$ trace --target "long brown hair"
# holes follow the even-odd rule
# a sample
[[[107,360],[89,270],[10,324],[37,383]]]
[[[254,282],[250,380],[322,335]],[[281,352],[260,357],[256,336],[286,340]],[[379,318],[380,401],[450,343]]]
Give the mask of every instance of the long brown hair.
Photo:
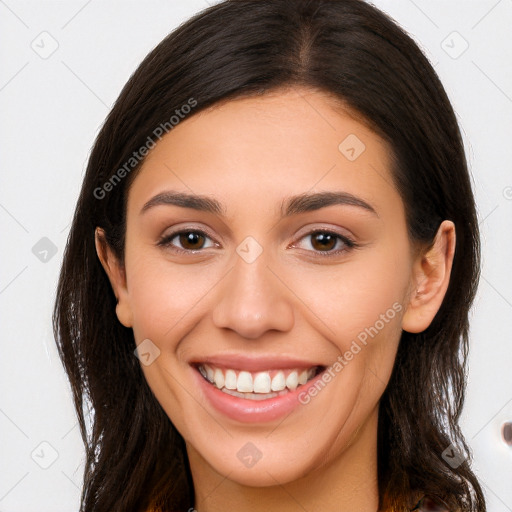
[[[86,452],[81,512],[141,511],[153,506],[169,510],[186,510],[193,505],[193,484],[182,439],[148,387],[134,352],[135,344],[132,330],[121,326],[115,315],[116,299],[95,251],[94,232],[98,225],[106,231],[106,241],[123,261],[127,193],[141,162],[129,159],[154,136],[156,128],[166,124],[184,105],[194,103],[192,115],[219,102],[245,96],[261,95],[288,85],[301,85],[331,94],[359,114],[393,148],[393,179],[404,203],[410,241],[429,246],[443,218],[455,222],[456,247],[450,283],[443,304],[430,326],[419,335],[403,332],[392,376],[380,402],[378,437],[378,478],[381,509],[407,510],[411,492],[442,497],[453,508],[467,512],[486,511],[482,490],[469,465],[469,451],[458,424],[465,393],[465,369],[468,346],[468,315],[478,283],[480,264],[479,232],[471,183],[456,117],[437,74],[413,40],[380,10],[360,0],[228,0],[210,7],[176,29],[148,55],[128,81],[107,118],[92,149],[65,252],[54,312],[54,330],[61,358],[69,377]],[[461,465],[447,464],[442,454],[451,445],[458,453]],[[92,410],[89,422],[86,409]]]

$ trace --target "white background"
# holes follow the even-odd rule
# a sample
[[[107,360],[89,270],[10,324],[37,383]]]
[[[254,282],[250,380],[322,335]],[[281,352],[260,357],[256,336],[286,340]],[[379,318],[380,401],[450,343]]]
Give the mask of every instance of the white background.
[[[125,82],[148,51],[181,22],[208,5],[205,0],[169,1],[30,1],[0,0],[0,133],[1,155],[0,202],[1,247],[0,274],[1,342],[0,367],[0,511],[77,511],[82,472],[83,450],[72,405],[70,389],[57,354],[51,328],[51,313],[62,255],[91,145],[99,128]],[[501,440],[501,424],[512,419],[512,353],[510,339],[512,328],[512,240],[512,36],[512,0],[413,0],[379,0],[374,3],[394,17],[418,42],[438,71],[457,113],[463,131],[474,183],[483,238],[483,274],[472,318],[472,339],[467,397],[461,425],[474,453],[474,467],[483,484],[490,512],[512,511],[512,449]]]

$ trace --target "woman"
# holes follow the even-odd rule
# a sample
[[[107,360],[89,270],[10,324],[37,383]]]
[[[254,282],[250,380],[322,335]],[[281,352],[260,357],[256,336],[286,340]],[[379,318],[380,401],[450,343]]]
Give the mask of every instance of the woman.
[[[81,510],[321,510],[351,511],[440,510],[486,511],[482,491],[469,465],[469,454],[457,421],[463,404],[469,315],[479,275],[479,237],[473,195],[456,118],[438,77],[415,43],[382,12],[360,0],[233,0],[206,9],[173,32],[150,53],[125,86],[94,144],[71,230],[60,279],[54,317],[59,350],[72,385],[87,456]],[[92,409],[92,429],[88,433],[82,407]]]

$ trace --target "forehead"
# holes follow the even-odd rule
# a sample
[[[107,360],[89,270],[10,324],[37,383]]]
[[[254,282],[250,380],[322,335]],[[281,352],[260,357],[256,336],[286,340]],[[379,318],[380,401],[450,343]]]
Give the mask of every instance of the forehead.
[[[263,211],[266,205],[274,204],[285,196],[320,190],[340,190],[360,196],[384,210],[389,202],[402,202],[393,184],[390,166],[390,150],[386,143],[366,125],[343,109],[328,96],[320,92],[302,89],[291,89],[260,96],[226,101],[183,120],[159,141],[148,155],[132,185],[129,196],[129,208],[141,208],[149,198],[167,189],[214,196],[228,206],[236,203]]]

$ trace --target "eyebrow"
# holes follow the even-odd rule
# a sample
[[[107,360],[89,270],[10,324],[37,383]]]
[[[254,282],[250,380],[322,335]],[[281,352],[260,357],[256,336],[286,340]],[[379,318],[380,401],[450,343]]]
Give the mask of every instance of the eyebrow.
[[[284,199],[281,205],[281,215],[283,218],[302,213],[315,211],[328,206],[335,205],[345,205],[359,207],[379,217],[378,213],[372,205],[360,198],[350,193],[342,191],[333,192],[306,193],[301,194]],[[174,191],[166,191],[156,195],[146,202],[142,208],[140,214],[145,212],[154,207],[164,205],[171,205],[198,210],[222,216],[226,216],[226,209],[220,202],[213,198],[207,196]]]
[[[166,191],[158,194],[145,203],[141,210],[140,215],[151,208],[162,205],[173,205],[186,208],[191,208],[200,211],[210,212],[221,216],[225,215],[225,209],[217,200],[206,196],[174,191]]]
[[[350,193],[342,191],[336,192],[327,191],[329,192],[309,193],[305,193],[293,196],[284,201],[281,208],[282,216],[286,217],[297,214],[318,210],[325,207],[333,205],[345,205],[358,207],[370,212],[375,216],[379,217],[378,213],[372,205],[360,198]]]

